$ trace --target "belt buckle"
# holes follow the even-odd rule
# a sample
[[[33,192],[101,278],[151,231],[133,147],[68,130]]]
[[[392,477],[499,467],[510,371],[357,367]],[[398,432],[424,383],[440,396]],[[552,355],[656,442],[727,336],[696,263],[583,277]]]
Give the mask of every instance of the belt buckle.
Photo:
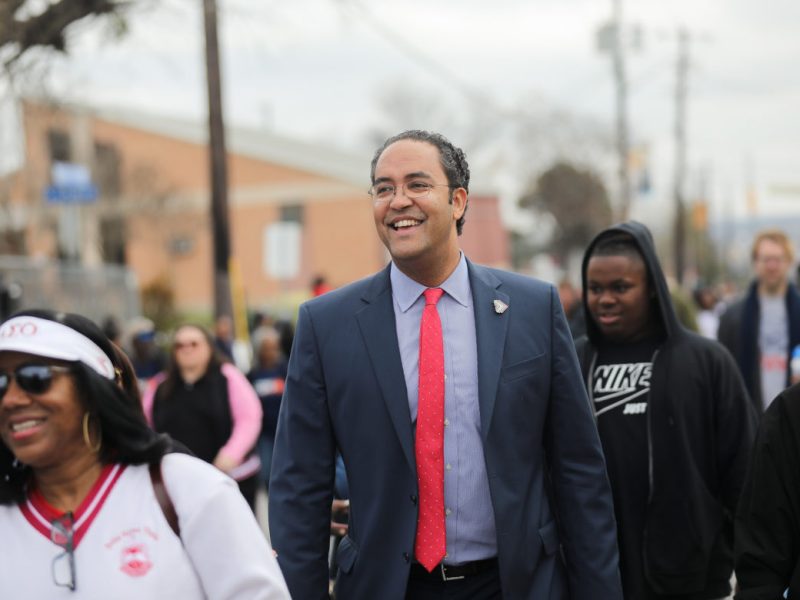
[[[447,568],[444,563],[440,563],[439,567],[441,572],[443,581],[451,581],[465,579],[465,575],[458,576],[454,576],[448,577],[447,572]]]

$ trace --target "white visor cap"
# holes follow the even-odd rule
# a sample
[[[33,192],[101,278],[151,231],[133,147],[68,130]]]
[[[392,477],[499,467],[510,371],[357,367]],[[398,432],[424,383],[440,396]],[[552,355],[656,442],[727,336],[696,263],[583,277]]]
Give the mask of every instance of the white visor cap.
[[[81,362],[102,376],[112,381],[116,376],[112,362],[99,346],[87,337],[66,325],[50,320],[27,316],[18,316],[7,321],[0,326],[0,351],[14,351],[52,359]]]

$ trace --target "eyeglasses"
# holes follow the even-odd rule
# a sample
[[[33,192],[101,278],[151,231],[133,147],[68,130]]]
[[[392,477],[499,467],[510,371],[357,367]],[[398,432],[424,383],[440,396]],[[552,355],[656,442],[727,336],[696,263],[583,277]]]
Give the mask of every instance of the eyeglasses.
[[[195,348],[199,347],[200,343],[201,342],[194,340],[190,341],[182,342],[175,341],[173,345],[175,350],[180,350],[186,348]]]
[[[73,522],[73,512],[67,512],[51,522],[50,538],[53,543],[64,550],[52,560],[52,576],[55,586],[66,587],[72,591],[76,591],[76,573],[74,553]]]
[[[449,184],[435,184],[422,180],[411,180],[411,181],[401,184],[399,188],[407,198],[413,200],[427,197],[434,187],[454,187]],[[399,187],[387,182],[380,182],[371,186],[368,192],[374,201],[387,202],[392,200],[397,193]]]
[[[759,256],[755,261],[761,264],[778,264],[782,263],[787,262],[786,257],[782,255],[780,256],[776,256]]]
[[[17,367],[14,371],[0,373],[0,399],[4,396],[10,386],[11,380],[15,380],[20,389],[27,393],[37,395],[45,393],[50,389],[55,373],[63,373],[72,371],[68,366],[26,364]]]

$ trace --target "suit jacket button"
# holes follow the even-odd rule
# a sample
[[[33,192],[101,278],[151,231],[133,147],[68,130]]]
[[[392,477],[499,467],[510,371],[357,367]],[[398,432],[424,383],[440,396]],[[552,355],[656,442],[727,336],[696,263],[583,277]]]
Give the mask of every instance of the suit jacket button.
[[[403,554],[404,561],[407,563],[410,561],[409,553],[405,552]]]
[[[417,496],[412,494],[410,497],[411,502],[415,505],[417,504]]]

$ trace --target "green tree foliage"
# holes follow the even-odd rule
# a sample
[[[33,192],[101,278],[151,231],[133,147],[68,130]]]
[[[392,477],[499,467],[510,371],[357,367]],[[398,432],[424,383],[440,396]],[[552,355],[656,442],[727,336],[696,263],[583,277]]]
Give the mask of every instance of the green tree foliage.
[[[598,232],[612,223],[612,210],[605,187],[599,176],[588,170],[579,168],[566,162],[558,162],[539,175],[531,190],[520,198],[518,206],[532,210],[538,214],[546,213],[552,216],[556,227],[547,249],[558,259],[564,262],[572,250],[583,250]]]
[[[5,50],[8,56],[4,62],[8,65],[19,59],[22,55],[37,47],[63,52],[67,51],[66,31],[71,25],[85,18],[105,15],[116,18],[118,31],[124,31],[123,11],[130,5],[133,0],[62,0],[51,2],[42,10],[36,10],[42,3],[37,4],[28,0],[0,0],[0,50]]]
[[[157,331],[168,331],[178,323],[179,317],[175,305],[174,289],[170,277],[163,275],[142,288],[141,293],[142,314],[154,322]]]

